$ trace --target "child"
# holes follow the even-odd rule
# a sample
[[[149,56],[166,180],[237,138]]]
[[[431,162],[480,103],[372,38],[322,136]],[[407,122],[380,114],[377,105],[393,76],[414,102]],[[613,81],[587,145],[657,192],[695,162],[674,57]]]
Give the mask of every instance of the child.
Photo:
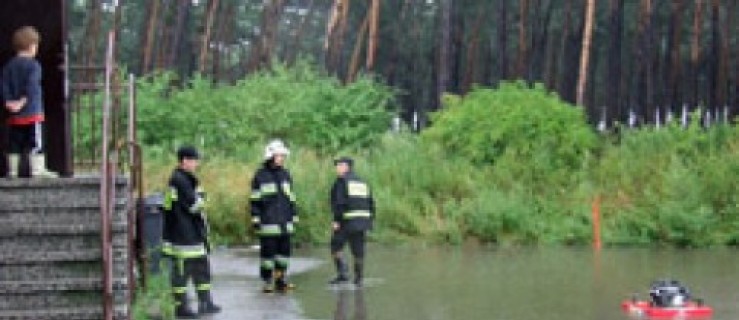
[[[44,119],[44,115],[41,82],[42,73],[40,64],[34,59],[37,53],[40,37],[38,32],[34,27],[24,26],[15,31],[12,38],[13,47],[17,54],[2,69],[2,88],[3,104],[9,115],[7,119],[9,143],[9,176],[27,177],[36,176],[54,176],[54,174],[47,171],[45,167],[45,160],[42,150],[42,123]]]

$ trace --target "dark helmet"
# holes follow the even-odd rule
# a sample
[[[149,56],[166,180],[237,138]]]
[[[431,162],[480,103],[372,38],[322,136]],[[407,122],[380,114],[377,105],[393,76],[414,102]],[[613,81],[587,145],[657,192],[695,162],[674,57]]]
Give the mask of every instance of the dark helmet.
[[[354,162],[352,158],[345,156],[344,156],[334,159],[334,165],[337,165],[342,163],[346,164],[350,167],[352,167]]]
[[[200,157],[199,153],[198,153],[197,149],[191,146],[181,146],[177,151],[177,155],[178,161],[182,161],[184,159],[199,159]]]

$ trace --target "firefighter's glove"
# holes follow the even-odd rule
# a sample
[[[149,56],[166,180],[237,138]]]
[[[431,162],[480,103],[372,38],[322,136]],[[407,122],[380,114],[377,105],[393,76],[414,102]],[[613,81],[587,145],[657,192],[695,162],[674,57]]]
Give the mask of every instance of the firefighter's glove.
[[[259,231],[260,227],[260,219],[257,217],[253,217],[252,220],[252,226],[255,231]]]
[[[198,195],[195,202],[190,208],[190,212],[194,214],[199,213],[204,209],[206,203],[205,198]]]

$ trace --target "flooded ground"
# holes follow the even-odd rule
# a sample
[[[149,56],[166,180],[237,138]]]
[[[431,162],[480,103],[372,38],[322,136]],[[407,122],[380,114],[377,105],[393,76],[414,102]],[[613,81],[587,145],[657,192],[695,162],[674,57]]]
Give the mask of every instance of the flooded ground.
[[[308,320],[321,319],[384,320],[488,319],[515,320],[626,320],[630,318],[619,309],[620,302],[635,293],[645,296],[651,281],[660,278],[676,278],[687,284],[696,296],[703,298],[714,310],[713,320],[739,320],[739,251],[732,249],[675,250],[669,249],[606,249],[596,255],[589,248],[528,248],[490,249],[477,247],[447,248],[431,247],[393,248],[373,246],[369,251],[366,287],[358,291],[349,287],[335,288],[325,283],[334,274],[325,249],[298,250],[292,262],[292,279],[298,286],[297,290],[287,295],[265,295],[260,293],[257,272],[258,259],[255,253],[246,251],[220,251],[214,258],[214,294],[226,310],[212,319]]]

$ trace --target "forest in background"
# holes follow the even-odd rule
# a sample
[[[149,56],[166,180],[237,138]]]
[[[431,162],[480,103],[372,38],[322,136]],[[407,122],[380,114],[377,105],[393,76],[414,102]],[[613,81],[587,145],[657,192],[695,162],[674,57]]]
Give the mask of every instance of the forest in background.
[[[290,65],[299,59],[308,59],[344,83],[353,82],[359,73],[372,74],[382,82],[397,89],[400,115],[409,123],[424,127],[428,124],[430,112],[441,108],[442,92],[464,94],[477,85],[495,87],[503,80],[522,79],[528,83],[542,83],[568,102],[584,106],[590,123],[612,126],[616,123],[662,123],[700,108],[704,122],[733,119],[737,114],[739,83],[739,33],[737,0],[658,1],[638,0],[515,0],[493,1],[461,0],[282,0],[249,1],[233,0],[142,0],[98,1],[74,0],[69,2],[70,52],[76,64],[95,64],[102,59],[103,34],[112,27],[119,32],[118,60],[132,72],[142,75],[164,70],[175,71],[182,80],[200,74],[218,83],[234,83],[252,73],[269,68],[274,61]]]
[[[171,151],[184,142],[197,144],[205,156],[199,175],[212,198],[208,213],[217,244],[250,243],[247,181],[259,164],[262,144],[275,136],[285,139],[293,150],[288,165],[295,178],[301,217],[297,241],[318,244],[328,239],[329,210],[325,193],[334,177],[331,159],[338,154],[351,154],[358,162],[358,172],[369,180],[378,199],[378,222],[371,239],[392,242],[416,238],[455,244],[470,240],[502,244],[584,244],[591,241],[591,204],[598,199],[603,211],[603,242],[608,245],[663,244],[692,247],[739,244],[739,209],[737,202],[739,127],[710,121],[736,119],[737,47],[736,3],[732,1],[476,1],[266,1],[262,2],[218,1],[121,1],[117,11],[109,2],[70,1],[71,53],[75,64],[95,65],[100,59],[103,33],[111,27],[119,30],[118,60],[128,71],[141,75],[137,86],[138,134],[145,151],[146,192],[161,191],[174,161]],[[637,128],[596,134],[594,127],[606,114],[609,127],[627,121],[630,111],[637,115]],[[418,114],[419,135],[387,130],[398,111],[410,125]]]

